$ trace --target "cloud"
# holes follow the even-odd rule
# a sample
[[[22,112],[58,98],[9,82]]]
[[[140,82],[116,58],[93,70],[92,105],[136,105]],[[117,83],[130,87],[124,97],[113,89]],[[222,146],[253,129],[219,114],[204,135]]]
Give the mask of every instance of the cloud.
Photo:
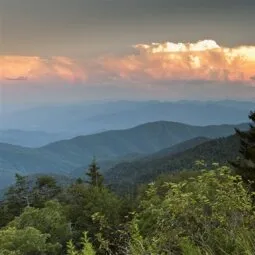
[[[18,76],[20,77],[5,77],[6,81],[7,80],[21,81],[28,80],[28,77],[22,76]]]
[[[26,80],[49,81],[57,79],[63,80],[69,82],[95,84],[127,84],[130,86],[133,84],[157,84],[167,82],[186,81],[194,81],[238,83],[243,84],[243,83],[254,84],[255,56],[255,46],[242,46],[233,48],[229,48],[221,46],[212,40],[204,40],[193,43],[175,43],[169,42],[145,44],[138,44],[133,46],[133,53],[120,56],[112,55],[104,55],[89,61],[83,62],[62,56],[58,56],[49,58],[20,56],[4,56],[0,57],[0,65],[3,71],[0,75],[0,79],[11,80]]]
[[[79,81],[83,81],[87,78],[85,70],[73,60],[65,57],[59,57],[43,58],[35,56],[0,56],[0,66],[1,68],[0,79],[9,81],[12,80],[20,81],[25,80],[40,81],[44,80],[59,79],[65,80],[70,82]]]
[[[116,76],[123,79],[133,79],[159,81],[164,80],[203,80],[208,81],[247,82],[251,81],[250,77],[254,74],[255,66],[255,46],[243,46],[235,48],[227,48],[219,46],[215,41],[209,40],[206,40],[195,43],[174,43],[168,42],[162,43],[140,44],[134,46],[136,51],[135,54],[121,57],[110,56],[105,58],[102,64],[104,69]]]

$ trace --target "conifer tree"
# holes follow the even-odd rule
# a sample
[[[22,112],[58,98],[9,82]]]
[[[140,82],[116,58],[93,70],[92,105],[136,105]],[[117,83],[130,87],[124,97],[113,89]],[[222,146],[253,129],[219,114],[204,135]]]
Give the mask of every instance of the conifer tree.
[[[17,215],[18,217],[25,207],[27,207],[31,206],[32,202],[31,190],[31,183],[29,183],[28,178],[19,174],[15,174],[16,183],[9,188],[6,192],[4,198],[6,199],[0,203],[0,228],[5,225],[12,220],[13,220]]]
[[[30,190],[31,188],[31,184],[29,184],[27,177],[19,174],[16,174],[15,176],[16,182],[14,185],[9,188],[6,194],[6,197],[8,201],[16,207],[17,205],[17,209],[20,210],[25,207],[28,206],[30,206],[31,202],[31,194]]]
[[[236,161],[231,164],[235,167],[236,173],[242,176],[244,181],[249,183],[250,182],[254,182],[254,183],[251,184],[252,189],[255,190],[255,117],[255,112],[251,112],[249,116],[249,118],[252,122],[248,131],[241,131],[237,129],[236,130],[236,134],[239,136],[240,140],[240,149],[241,157]]]
[[[91,164],[90,165],[87,173],[85,174],[91,179],[87,182],[91,185],[97,187],[101,187],[103,184],[103,176],[99,173],[100,168],[97,163],[95,157],[94,157]]]

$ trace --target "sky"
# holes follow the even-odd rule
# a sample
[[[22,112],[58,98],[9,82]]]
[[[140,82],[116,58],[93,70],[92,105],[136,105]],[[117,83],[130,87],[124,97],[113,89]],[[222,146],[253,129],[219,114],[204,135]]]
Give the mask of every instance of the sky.
[[[34,0],[0,0],[0,83],[2,104],[18,104],[68,102],[99,99],[161,99],[168,100],[191,99],[230,99],[255,100],[255,0],[249,0],[177,0]]]

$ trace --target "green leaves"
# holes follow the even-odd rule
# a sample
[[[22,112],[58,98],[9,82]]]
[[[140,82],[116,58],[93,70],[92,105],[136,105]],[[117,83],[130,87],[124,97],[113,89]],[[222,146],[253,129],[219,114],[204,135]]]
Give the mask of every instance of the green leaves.
[[[47,239],[48,239],[50,235],[48,234],[43,234],[38,230],[32,227],[27,227],[23,229],[17,229],[14,227],[7,227],[9,228],[2,229],[0,232],[0,250],[4,250],[10,252],[16,252],[13,254],[25,254],[30,255],[39,254],[43,254],[48,250],[52,247],[47,243]],[[10,253],[5,253],[8,254]]]
[[[83,236],[81,240],[82,247],[81,251],[78,251],[73,244],[73,242],[71,241],[68,242],[67,249],[67,255],[96,255],[96,253],[93,247],[93,246],[89,240],[88,235],[87,237],[87,232],[84,232]]]
[[[205,171],[197,177],[177,183],[167,183],[163,184],[167,191],[163,196],[159,197],[157,190],[161,188],[151,184],[148,189],[144,198],[141,202],[140,211],[136,216],[134,220],[138,227],[137,231],[139,232],[143,241],[143,245],[147,251],[152,249],[157,254],[167,254],[171,251],[174,254],[180,254],[181,250],[185,254],[207,254],[204,252],[210,250],[214,253],[207,253],[210,254],[244,254],[248,245],[243,243],[244,239],[240,237],[244,232],[252,237],[254,231],[255,219],[251,196],[245,188],[239,176],[233,176],[230,169],[226,167],[217,168],[217,169]]]
[[[66,209],[67,207],[67,212],[68,218],[71,222],[73,227],[73,240],[75,244],[78,244],[80,238],[84,231],[88,230],[94,246],[99,250],[105,250],[112,246],[117,247],[120,235],[118,235],[117,231],[121,222],[122,202],[116,195],[105,188],[88,185],[84,184],[75,184],[68,190],[67,195],[68,199]]]
[[[32,254],[45,254],[45,252],[48,254],[59,254],[62,248],[70,237],[71,232],[66,218],[62,206],[58,202],[54,201],[50,201],[46,203],[45,208],[40,209],[31,207],[27,207],[21,215],[8,224],[7,228],[2,231],[2,235],[5,236],[5,241],[0,242],[0,247],[3,246],[3,248],[13,250],[17,249],[17,250],[22,252],[25,250],[33,252]],[[11,245],[11,243],[16,243],[16,247]],[[23,238],[27,235],[27,240]],[[29,254],[31,253],[21,253],[24,254]],[[23,246],[22,241],[24,244]]]

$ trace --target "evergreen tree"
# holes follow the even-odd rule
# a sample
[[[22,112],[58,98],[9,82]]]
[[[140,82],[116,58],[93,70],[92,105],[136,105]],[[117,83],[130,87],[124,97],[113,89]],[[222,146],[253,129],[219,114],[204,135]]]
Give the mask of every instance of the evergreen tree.
[[[255,182],[255,112],[251,112],[249,116],[249,118],[252,122],[252,124],[250,124],[250,129],[247,131],[241,131],[237,129],[236,130],[236,134],[239,136],[240,140],[240,149],[241,157],[236,161],[231,164],[235,167],[236,173],[242,176],[244,181],[247,182]],[[255,183],[252,183],[251,186],[254,191],[255,189]]]
[[[15,185],[11,186],[8,190],[6,194],[6,198],[8,205],[9,208],[13,210],[15,216],[19,215],[19,214],[22,210],[24,208],[27,206],[29,207],[31,204],[31,199],[32,201],[31,194],[31,185],[28,181],[27,177],[25,176],[21,176],[20,174],[16,174],[15,177],[16,181]]]
[[[30,188],[31,190],[31,183],[29,183],[27,177],[17,174],[15,175],[16,183],[9,188],[5,194],[4,199],[4,200],[0,205],[0,227],[4,226],[9,222],[15,218],[15,217],[20,215],[25,207],[27,207],[31,206],[31,204],[32,200]]]
[[[102,187],[103,183],[103,176],[99,173],[100,168],[97,163],[95,157],[94,157],[91,164],[90,165],[87,173],[85,174],[91,179],[87,182],[91,185],[97,187]]]

